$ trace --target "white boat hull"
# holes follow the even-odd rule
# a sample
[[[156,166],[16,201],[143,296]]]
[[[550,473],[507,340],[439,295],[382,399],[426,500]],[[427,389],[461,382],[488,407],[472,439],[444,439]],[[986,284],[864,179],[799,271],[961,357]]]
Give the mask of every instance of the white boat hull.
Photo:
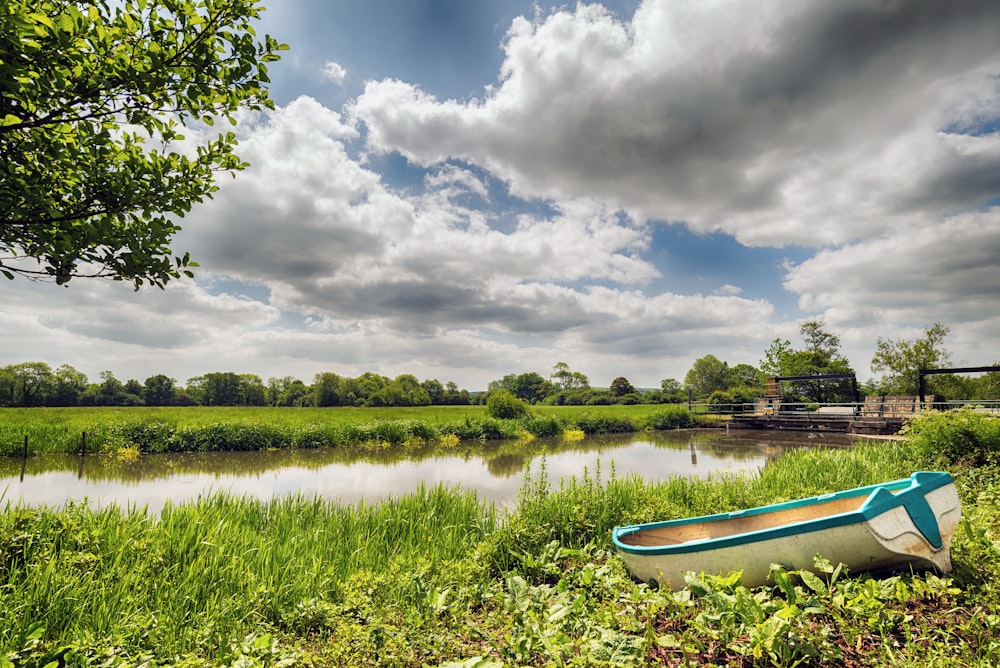
[[[672,589],[683,589],[688,572],[723,575],[742,570],[742,583],[747,586],[766,585],[772,563],[790,569],[813,570],[817,554],[835,564],[844,563],[850,572],[875,571],[906,568],[933,569],[945,573],[951,570],[950,543],[961,516],[961,505],[950,475],[947,482],[902,504],[873,514],[864,510],[873,504],[874,488],[861,488],[870,494],[851,495],[850,491],[834,495],[774,506],[726,514],[707,518],[615,528],[615,547],[633,575],[643,581],[655,580]],[[914,520],[915,508],[924,510],[923,520]],[[878,497],[878,501],[893,503],[897,497]],[[899,489],[883,493],[902,496]],[[665,538],[663,544],[656,545],[657,536]]]

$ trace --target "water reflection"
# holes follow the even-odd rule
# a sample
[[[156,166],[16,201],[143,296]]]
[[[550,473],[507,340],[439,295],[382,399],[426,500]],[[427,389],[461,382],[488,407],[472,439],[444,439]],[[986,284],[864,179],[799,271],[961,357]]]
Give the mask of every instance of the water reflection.
[[[148,455],[129,463],[111,455],[40,455],[27,458],[0,458],[0,500],[10,503],[57,506],[87,498],[94,507],[115,504],[158,512],[168,500],[177,503],[220,490],[261,499],[297,493],[339,500],[344,503],[373,502],[391,495],[406,494],[421,485],[443,484],[474,490],[480,498],[506,507],[515,503],[525,468],[537,469],[543,455],[549,480],[599,473],[603,479],[636,475],[652,482],[674,476],[704,476],[717,471],[755,471],[791,448],[846,447],[853,442],[849,436],[735,431],[695,430],[590,437],[576,443],[542,439],[526,444],[505,443],[465,444],[452,448],[396,449],[361,453],[338,449]]]

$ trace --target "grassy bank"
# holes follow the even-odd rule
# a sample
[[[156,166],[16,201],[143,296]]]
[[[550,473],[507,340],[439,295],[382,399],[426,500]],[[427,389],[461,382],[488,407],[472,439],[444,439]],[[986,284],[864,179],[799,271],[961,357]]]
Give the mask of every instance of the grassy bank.
[[[136,448],[141,452],[197,452],[226,450],[239,451],[283,448],[347,447],[470,440],[508,440],[522,438],[524,434],[542,437],[558,435],[569,429],[591,434],[619,433],[690,426],[692,418],[682,406],[637,405],[633,406],[533,407],[530,415],[513,421],[489,418],[483,406],[439,406],[408,408],[332,408],[326,409],[170,407],[0,409],[0,456],[15,456],[23,453],[26,438],[29,453],[54,452],[112,452],[125,448]]]
[[[876,442],[848,450],[795,452],[767,465],[757,477],[719,476],[706,481],[677,479],[658,484],[618,479],[607,469],[564,481],[549,481],[543,466],[527,474],[516,513],[501,519],[466,493],[438,488],[374,507],[343,508],[310,498],[263,502],[219,496],[169,509],[159,519],[79,506],[60,511],[9,508],[0,517],[0,657],[13,665],[211,665],[415,666],[588,665],[834,665],[861,666],[996,665],[1000,657],[1000,443],[995,418],[963,415],[931,418],[912,429],[908,442]],[[927,572],[876,578],[838,574],[828,582],[796,574],[776,576],[775,585],[748,591],[733,576],[696,579],[687,590],[672,592],[633,582],[610,549],[610,529],[616,524],[723,511],[893,479],[930,466],[955,473],[965,513],[953,546],[954,573],[944,578]],[[960,449],[951,445],[957,433],[965,439]]]

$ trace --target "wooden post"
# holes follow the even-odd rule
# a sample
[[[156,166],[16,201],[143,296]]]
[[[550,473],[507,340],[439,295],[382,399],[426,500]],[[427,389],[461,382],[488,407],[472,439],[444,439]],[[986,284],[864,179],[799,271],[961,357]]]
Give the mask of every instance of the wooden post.
[[[84,431],[81,436],[80,458],[78,472],[78,479],[82,479],[85,458],[86,446],[86,432]]]
[[[27,434],[24,437],[24,442],[23,455],[22,466],[20,474],[20,482],[23,482],[26,470],[26,466],[28,454],[28,442],[29,438]]]

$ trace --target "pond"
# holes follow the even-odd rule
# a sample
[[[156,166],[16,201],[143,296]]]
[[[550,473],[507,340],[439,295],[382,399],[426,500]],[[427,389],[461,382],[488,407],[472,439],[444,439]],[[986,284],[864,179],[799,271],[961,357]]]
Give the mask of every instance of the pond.
[[[543,465],[550,482],[587,475],[601,478],[639,476],[651,483],[675,476],[703,477],[715,472],[754,472],[793,448],[848,447],[855,441],[847,435],[701,429],[589,437],[577,442],[541,439],[525,444],[507,442],[463,443],[453,448],[430,448],[363,452],[335,449],[143,455],[131,463],[113,455],[38,455],[27,458],[0,458],[0,506],[19,504],[59,506],[86,499],[93,508],[114,504],[127,508],[144,508],[157,514],[166,502],[179,503],[220,491],[261,499],[294,494],[338,500],[344,504],[373,503],[387,497],[405,495],[422,485],[435,486],[439,483],[475,491],[479,498],[507,508],[515,504],[526,469],[537,474]]]

